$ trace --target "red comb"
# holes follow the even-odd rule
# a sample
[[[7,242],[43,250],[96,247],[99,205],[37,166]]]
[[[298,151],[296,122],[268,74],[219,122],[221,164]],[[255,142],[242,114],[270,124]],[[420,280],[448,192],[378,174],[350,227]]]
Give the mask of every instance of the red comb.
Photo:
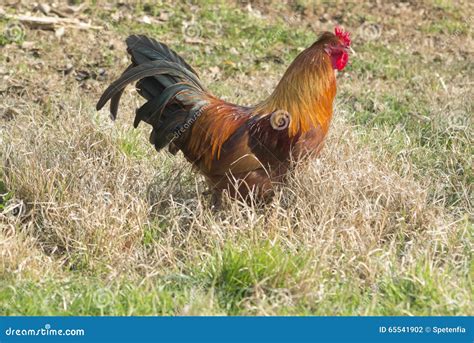
[[[335,35],[342,40],[342,41],[346,46],[350,46],[351,43],[350,34],[349,32],[344,32],[344,30],[340,27],[335,27]]]

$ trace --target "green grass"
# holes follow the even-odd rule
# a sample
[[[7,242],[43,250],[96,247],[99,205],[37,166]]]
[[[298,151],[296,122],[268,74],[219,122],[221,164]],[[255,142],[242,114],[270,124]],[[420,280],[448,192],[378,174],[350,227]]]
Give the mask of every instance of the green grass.
[[[375,42],[369,42],[356,46],[357,52],[361,56],[352,60],[349,66],[348,71],[356,73],[361,77],[365,77],[371,79],[378,79],[394,81],[409,80],[416,74],[415,68],[410,68],[410,64],[417,65],[417,59],[397,45],[392,45],[388,46],[384,43],[373,41]]]
[[[5,185],[5,184],[0,178],[0,211],[3,211],[7,202],[11,199],[13,195],[12,192],[9,192]],[[0,176],[2,175],[0,172]]]
[[[220,257],[210,259],[203,271],[195,272],[194,276],[177,273],[140,282],[134,280],[120,279],[105,284],[100,278],[80,275],[76,272],[66,280],[18,281],[3,279],[0,283],[0,315],[168,315],[184,314],[195,306],[197,313],[224,313],[235,315],[249,313],[248,307],[258,299],[254,296],[265,294],[263,303],[254,303],[254,307],[269,306],[287,296],[288,289],[298,288],[298,274],[307,266],[304,255],[291,256],[276,248],[251,250],[241,253],[232,248],[227,248]],[[373,287],[365,287],[350,280],[342,280],[333,276],[320,286],[320,296],[299,298],[291,306],[282,304],[279,313],[284,315],[456,315],[469,307],[469,291],[474,291],[470,277],[461,288],[451,286],[456,279],[467,277],[451,271],[435,276],[428,264],[421,262],[409,273],[401,274],[394,270],[393,277],[381,276],[376,279]]]
[[[226,246],[222,252],[208,261],[204,268],[204,273],[208,279],[207,283],[217,294],[220,306],[229,314],[241,314],[243,300],[251,297],[261,291],[271,298],[274,294],[283,289],[289,290],[297,285],[298,275],[307,263],[304,254],[293,254],[278,247],[265,244],[264,245],[244,250],[239,250],[232,246]]]
[[[436,34],[462,35],[468,34],[469,30],[469,24],[461,21],[449,19],[442,19],[430,24],[427,26],[423,27],[423,31],[427,33]]]
[[[140,159],[146,156],[147,152],[143,148],[140,142],[143,138],[143,132],[136,130],[132,128],[126,131],[120,133],[117,139],[119,148],[122,152],[128,156]]]
[[[422,178],[429,173],[436,180],[442,180],[446,187],[447,206],[455,205],[467,200],[459,187],[471,184],[474,177],[470,159],[466,159],[466,156],[472,156],[474,152],[471,138],[473,134],[471,112],[472,103],[462,104],[464,108],[453,113],[432,113],[423,100],[413,103],[411,97],[397,96],[390,92],[374,100],[373,96],[359,97],[350,120],[365,137],[364,142],[369,143],[377,139],[380,143],[380,148],[396,157],[408,158],[415,168],[414,172]],[[376,103],[381,104],[380,108],[376,107]]]
[[[220,65],[228,76],[237,71],[241,72],[251,64],[272,54],[284,58],[284,63],[290,62],[298,52],[298,47],[306,46],[314,41],[315,36],[306,30],[296,27],[291,27],[281,17],[270,21],[246,15],[243,10],[219,1],[218,7],[214,2],[206,2],[200,3],[200,11],[192,15],[188,14],[185,6],[181,4],[172,7],[142,6],[137,5],[134,10],[137,15],[159,15],[160,11],[173,12],[168,21],[155,25],[141,23],[134,21],[112,22],[112,28],[119,34],[124,36],[134,33],[142,33],[161,39],[166,42],[202,70],[213,66]],[[204,52],[199,45],[190,44],[184,38],[177,41],[175,37],[186,37],[186,27],[192,27],[191,36],[206,45],[209,50]],[[98,14],[105,20],[109,21],[109,13]],[[230,54],[228,49],[235,48],[239,54]],[[257,70],[261,69],[258,63],[254,65]]]
[[[0,47],[11,43],[20,44],[24,41],[25,37],[25,27],[21,24],[17,22],[3,18],[0,18]]]
[[[110,284],[105,284],[97,279],[77,276],[67,281],[60,282],[49,280],[39,282],[21,282],[14,286],[6,285],[4,280],[0,285],[0,300],[2,307],[0,311],[1,315],[68,315],[72,314],[79,315],[135,315],[139,314],[172,315],[177,307],[183,306],[190,297],[189,292],[182,290],[175,290],[164,284],[160,286],[152,283],[141,284],[131,283],[126,280],[115,281]]]

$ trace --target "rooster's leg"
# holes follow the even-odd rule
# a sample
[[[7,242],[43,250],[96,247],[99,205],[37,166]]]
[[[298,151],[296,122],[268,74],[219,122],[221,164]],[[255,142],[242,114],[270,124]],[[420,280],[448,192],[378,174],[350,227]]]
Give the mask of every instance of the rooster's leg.
[[[171,142],[168,147],[168,151],[173,155],[177,155],[176,154],[179,150],[179,148],[172,142]]]
[[[203,196],[207,196],[212,194],[213,191],[211,189],[207,189],[209,190],[206,190],[201,193]]]
[[[218,191],[214,191],[212,194],[211,201],[211,206],[213,210],[220,210],[222,207],[222,192]]]

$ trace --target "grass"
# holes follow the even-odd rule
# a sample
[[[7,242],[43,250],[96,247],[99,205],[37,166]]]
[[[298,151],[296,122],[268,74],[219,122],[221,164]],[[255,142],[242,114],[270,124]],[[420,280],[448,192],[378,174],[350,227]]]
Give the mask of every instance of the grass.
[[[323,2],[317,7],[304,0],[294,4],[254,2],[250,8],[243,3],[206,2],[197,6],[191,1],[178,3],[164,2],[160,7],[146,3],[99,7],[91,1],[80,15],[108,29],[99,32],[69,30],[59,39],[50,31],[26,29],[20,40],[12,39],[4,29],[13,22],[1,19],[0,96],[0,308],[0,315],[465,315],[473,315],[473,145],[471,85],[473,73],[469,53],[473,47],[467,13],[473,13],[471,4],[440,1],[403,5],[355,3],[348,4]],[[143,124],[136,130],[131,129],[132,118],[139,101],[134,91],[126,91],[117,121],[112,123],[105,112],[96,113],[94,106],[102,90],[128,65],[123,40],[130,33],[144,33],[168,43],[199,71],[204,84],[216,95],[239,104],[254,104],[269,94],[291,60],[314,40],[318,31],[332,29],[337,21],[353,32],[353,54],[346,70],[338,75],[338,94],[335,115],[325,148],[317,160],[297,168],[288,183],[280,188],[274,202],[264,209],[229,201],[221,212],[210,210],[205,184],[180,154],[173,156],[164,151],[157,153],[148,142],[149,129]],[[367,22],[381,28],[379,37],[368,35],[361,28]],[[10,14],[34,10],[26,5],[4,8]],[[153,19],[152,25],[141,22],[143,15]]]

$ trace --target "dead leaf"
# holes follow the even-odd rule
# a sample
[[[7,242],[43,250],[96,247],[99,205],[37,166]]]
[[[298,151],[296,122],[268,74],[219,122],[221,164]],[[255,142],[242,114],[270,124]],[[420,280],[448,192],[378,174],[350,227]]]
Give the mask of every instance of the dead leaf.
[[[209,70],[211,78],[215,79],[219,79],[218,78],[220,75],[221,70],[220,69],[218,66],[213,66],[215,67],[210,67]]]
[[[159,21],[165,22],[169,20],[170,16],[169,12],[162,11],[161,13],[160,11],[160,14],[158,18]]]
[[[65,28],[61,26],[61,27],[56,28],[55,31],[55,35],[57,38],[61,38],[65,33]]]
[[[152,22],[151,18],[149,16],[145,15],[143,17],[138,20],[141,23],[147,24],[151,24]]]
[[[21,44],[21,48],[25,50],[27,50],[34,49],[35,47],[35,42],[31,41],[25,41]]]
[[[42,4],[39,4],[37,8],[39,8],[37,9],[43,13],[43,14],[48,15],[50,13],[51,9],[51,8],[48,4],[44,3],[40,3]]]
[[[229,53],[234,55],[238,55],[240,54],[238,50],[234,47],[233,47],[229,49]]]
[[[198,38],[193,38],[185,36],[185,39],[184,39],[186,43],[195,44],[202,44],[205,42],[202,39]]]

